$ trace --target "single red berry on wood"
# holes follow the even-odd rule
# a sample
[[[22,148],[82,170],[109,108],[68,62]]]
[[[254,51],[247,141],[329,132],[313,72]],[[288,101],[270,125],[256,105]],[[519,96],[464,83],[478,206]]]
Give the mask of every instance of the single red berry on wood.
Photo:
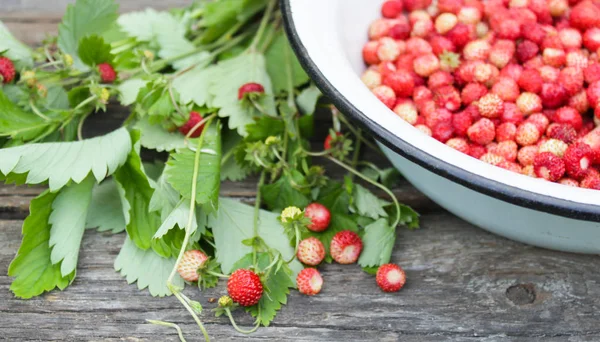
[[[347,230],[336,233],[332,239],[330,246],[330,252],[333,259],[340,264],[350,264],[355,263],[358,259],[362,250],[363,246],[361,238],[354,232]]]
[[[227,288],[229,296],[231,297],[233,301],[245,307],[255,305],[258,303],[263,293],[263,286],[258,275],[253,271],[246,269],[239,269],[231,274],[227,283]]]
[[[402,268],[395,264],[384,264],[379,267],[376,274],[376,281],[379,287],[385,292],[397,292],[405,285],[406,281],[406,274]]]
[[[15,77],[16,73],[15,68],[13,62],[8,58],[4,56],[0,57],[0,75],[2,78],[2,83],[7,84],[13,81]]]
[[[316,268],[306,268],[300,271],[296,279],[297,286],[300,293],[311,296],[318,294],[321,290],[323,283],[323,279],[321,275]]]
[[[243,85],[238,89],[238,99],[241,100],[247,94],[255,93],[260,94],[264,93],[265,91],[264,87],[261,84],[257,83],[247,83]]]
[[[110,64],[106,63],[102,63],[98,65],[98,69],[102,83],[112,83],[116,80],[117,76],[117,74],[113,67]]]
[[[327,207],[319,203],[310,203],[305,209],[305,216],[311,220],[311,223],[306,227],[310,230],[316,232],[321,232],[327,229],[330,223],[331,216],[330,212]]]
[[[306,265],[315,266],[322,262],[325,257],[325,249],[323,244],[320,240],[315,237],[310,237],[301,241],[298,246],[297,257],[299,261]]]
[[[179,129],[180,133],[187,136],[190,131],[200,123],[203,119],[202,115],[200,113],[192,111],[188,120],[183,126],[179,127]],[[201,134],[204,128],[204,124],[202,124],[202,125],[195,129],[193,133],[189,137],[195,138],[199,137]]]

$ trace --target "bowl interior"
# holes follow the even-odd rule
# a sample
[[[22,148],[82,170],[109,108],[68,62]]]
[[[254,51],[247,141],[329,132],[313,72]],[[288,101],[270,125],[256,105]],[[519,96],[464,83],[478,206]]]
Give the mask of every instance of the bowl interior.
[[[359,76],[365,68],[362,58],[362,47],[368,39],[367,34],[370,23],[380,16],[380,6],[385,0],[283,0],[289,12],[288,25],[293,27],[291,40],[305,65],[323,91],[356,114],[382,142],[407,158],[429,169],[464,185],[509,201],[514,201],[523,206],[551,203],[544,210],[551,212],[555,210],[567,216],[579,212],[595,221],[600,221],[600,191],[569,187],[518,174],[482,162],[459,152],[425,135],[398,117],[375,97],[362,83]]]

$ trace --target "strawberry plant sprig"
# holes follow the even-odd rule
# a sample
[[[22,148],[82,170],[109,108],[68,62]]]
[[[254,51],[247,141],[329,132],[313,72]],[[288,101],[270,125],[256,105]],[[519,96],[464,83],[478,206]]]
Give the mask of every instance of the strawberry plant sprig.
[[[5,55],[17,70],[13,77],[4,76],[0,96],[0,180],[20,184],[45,184],[50,188],[31,203],[31,215],[24,221],[22,245],[8,272],[15,278],[11,289],[17,297],[29,298],[57,288],[64,289],[74,280],[80,243],[86,227],[126,235],[114,269],[140,289],[148,289],[152,296],[174,296],[193,318],[206,341],[211,338],[200,317],[207,314],[199,300],[183,293],[186,284],[197,285],[201,291],[222,285],[218,279],[227,279],[227,292],[214,314],[226,315],[237,332],[250,333],[270,324],[293,288],[310,295],[318,294],[323,280],[316,269],[305,270],[301,261],[314,267],[322,261],[357,261],[368,273],[389,262],[399,223],[415,229],[419,216],[410,208],[401,204],[389,188],[395,174],[391,168],[383,170],[360,159],[363,146],[381,153],[375,144],[324,99],[299,64],[286,38],[276,0],[220,0],[195,3],[189,7],[162,12],[150,10],[119,15],[114,0],[80,0],[69,6],[56,38],[48,38],[38,50],[31,50],[6,33]],[[99,114],[116,101],[132,110],[120,129],[100,137],[86,140],[83,134],[90,116]],[[221,181],[240,181],[257,174],[257,190],[253,206],[219,196]],[[316,116],[332,114],[333,126],[320,151],[311,151],[309,138],[314,134]],[[231,312],[241,307],[256,319],[249,330],[238,327]],[[142,148],[167,153],[166,163],[146,164],[141,158]],[[348,172],[342,181],[329,178],[328,167],[314,162],[323,161]],[[386,192],[392,202],[381,200],[359,181]],[[151,319],[147,322],[177,329],[181,341],[185,339],[177,324]],[[41,239],[41,248],[32,249],[32,245]],[[319,256],[304,255],[314,248]],[[35,273],[28,272],[27,265],[35,265]]]

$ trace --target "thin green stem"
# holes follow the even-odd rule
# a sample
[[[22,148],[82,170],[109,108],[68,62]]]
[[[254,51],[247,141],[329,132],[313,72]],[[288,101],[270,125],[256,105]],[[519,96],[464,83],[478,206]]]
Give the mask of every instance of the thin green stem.
[[[379,183],[369,178],[345,163],[331,156],[326,157],[336,164],[342,167],[353,174],[359,177],[366,182],[372,185],[377,187],[385,192],[392,200],[395,206],[396,210],[396,218],[394,222],[393,227],[395,227],[399,224],[400,220],[400,214],[401,212],[399,203],[396,197],[390,189]]]
[[[210,342],[210,337],[208,333],[200,320],[193,309],[189,305],[181,296],[178,291],[172,291],[175,296],[192,316],[196,322],[200,329],[203,334],[204,338],[206,342]]]
[[[230,277],[224,274],[212,271],[206,271],[206,273],[220,278],[228,279]]]
[[[97,99],[97,96],[95,95],[93,95],[91,96],[77,105],[73,110],[73,112],[74,112],[82,108],[86,105],[92,102]]]
[[[284,260],[285,263],[288,264],[292,262],[296,257],[298,250],[300,239],[300,233],[299,228],[297,223],[294,223],[295,239],[295,247],[294,252],[290,260]]]
[[[181,329],[178,325],[173,323],[155,320],[151,320],[147,319],[146,321],[152,324],[164,326],[169,327],[176,329],[177,332],[181,342],[187,342],[183,335],[183,333]]]
[[[359,136],[358,131],[353,125],[351,125],[343,115],[337,115],[337,118],[344,123],[347,128],[356,136]],[[360,138],[360,139],[365,145],[373,150],[377,153],[383,156],[385,156],[383,153],[377,146],[373,144],[362,136],[362,134],[361,133]]]
[[[353,155],[352,164],[352,168],[356,169],[360,153],[361,145],[362,130],[361,132],[360,128],[357,132],[358,135],[355,137],[357,138]],[[353,178],[353,175],[350,175],[351,179]]]
[[[40,111],[35,105],[32,98],[31,100],[30,98],[29,103],[31,108],[34,113],[35,114],[46,121],[51,121],[51,119],[49,118]]]
[[[254,238],[258,237],[258,230],[259,218],[261,202],[261,189],[264,184],[265,180],[265,175],[266,175],[265,171],[261,172],[261,173],[257,187],[257,191],[254,209],[253,235],[253,239]],[[255,270],[258,270],[258,261],[256,248],[253,247],[253,265]]]
[[[258,44],[262,38],[263,34],[266,29],[276,5],[276,0],[270,0],[267,6],[267,8],[263,16],[258,30],[249,48],[250,51],[255,51]]]
[[[246,334],[250,334],[256,331],[260,326],[260,322],[257,321],[257,324],[250,330],[244,330],[240,328],[239,327],[236,323],[231,314],[231,312],[229,308],[225,308],[225,311],[231,323],[235,330],[241,333]]]
[[[79,141],[83,140],[83,133],[82,135],[83,127],[84,123],[87,118],[91,113],[88,113],[82,117],[78,125],[77,129],[77,133],[78,139]]]

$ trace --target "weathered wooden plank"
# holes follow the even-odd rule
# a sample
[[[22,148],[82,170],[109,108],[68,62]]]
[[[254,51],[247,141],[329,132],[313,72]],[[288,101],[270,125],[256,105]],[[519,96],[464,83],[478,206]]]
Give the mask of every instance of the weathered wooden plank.
[[[600,275],[597,271],[600,257],[554,252],[526,246],[491,235],[445,213],[432,213],[423,217],[423,229],[419,231],[400,230],[393,260],[407,270],[408,283],[400,293],[388,295],[379,291],[372,277],[365,274],[357,266],[327,265],[321,268],[326,283],[321,294],[311,298],[292,293],[289,304],[280,313],[271,328],[261,330],[250,338],[258,340],[367,341],[407,339],[413,341],[473,341],[484,337],[491,341],[533,341],[542,339],[552,341],[591,341],[600,339]],[[123,240],[123,235],[113,236],[89,232],[84,239],[77,279],[69,289],[28,301],[15,300],[8,291],[10,279],[5,276],[7,267],[19,244],[19,221],[0,221],[0,315],[5,316],[0,322],[0,332],[13,338],[50,340],[68,337],[74,340],[98,340],[126,338],[156,341],[175,340],[171,330],[144,324],[144,318],[162,319],[181,323],[190,336],[199,337],[189,318],[173,298],[157,299],[126,284],[112,269],[112,263]],[[211,317],[208,310],[214,306],[206,301],[223,295],[223,287],[200,293],[192,289],[186,289],[188,295],[205,305],[206,314],[202,317],[217,340],[230,340],[237,336],[224,320]],[[239,311],[236,315],[242,324],[251,324],[251,319]]]

